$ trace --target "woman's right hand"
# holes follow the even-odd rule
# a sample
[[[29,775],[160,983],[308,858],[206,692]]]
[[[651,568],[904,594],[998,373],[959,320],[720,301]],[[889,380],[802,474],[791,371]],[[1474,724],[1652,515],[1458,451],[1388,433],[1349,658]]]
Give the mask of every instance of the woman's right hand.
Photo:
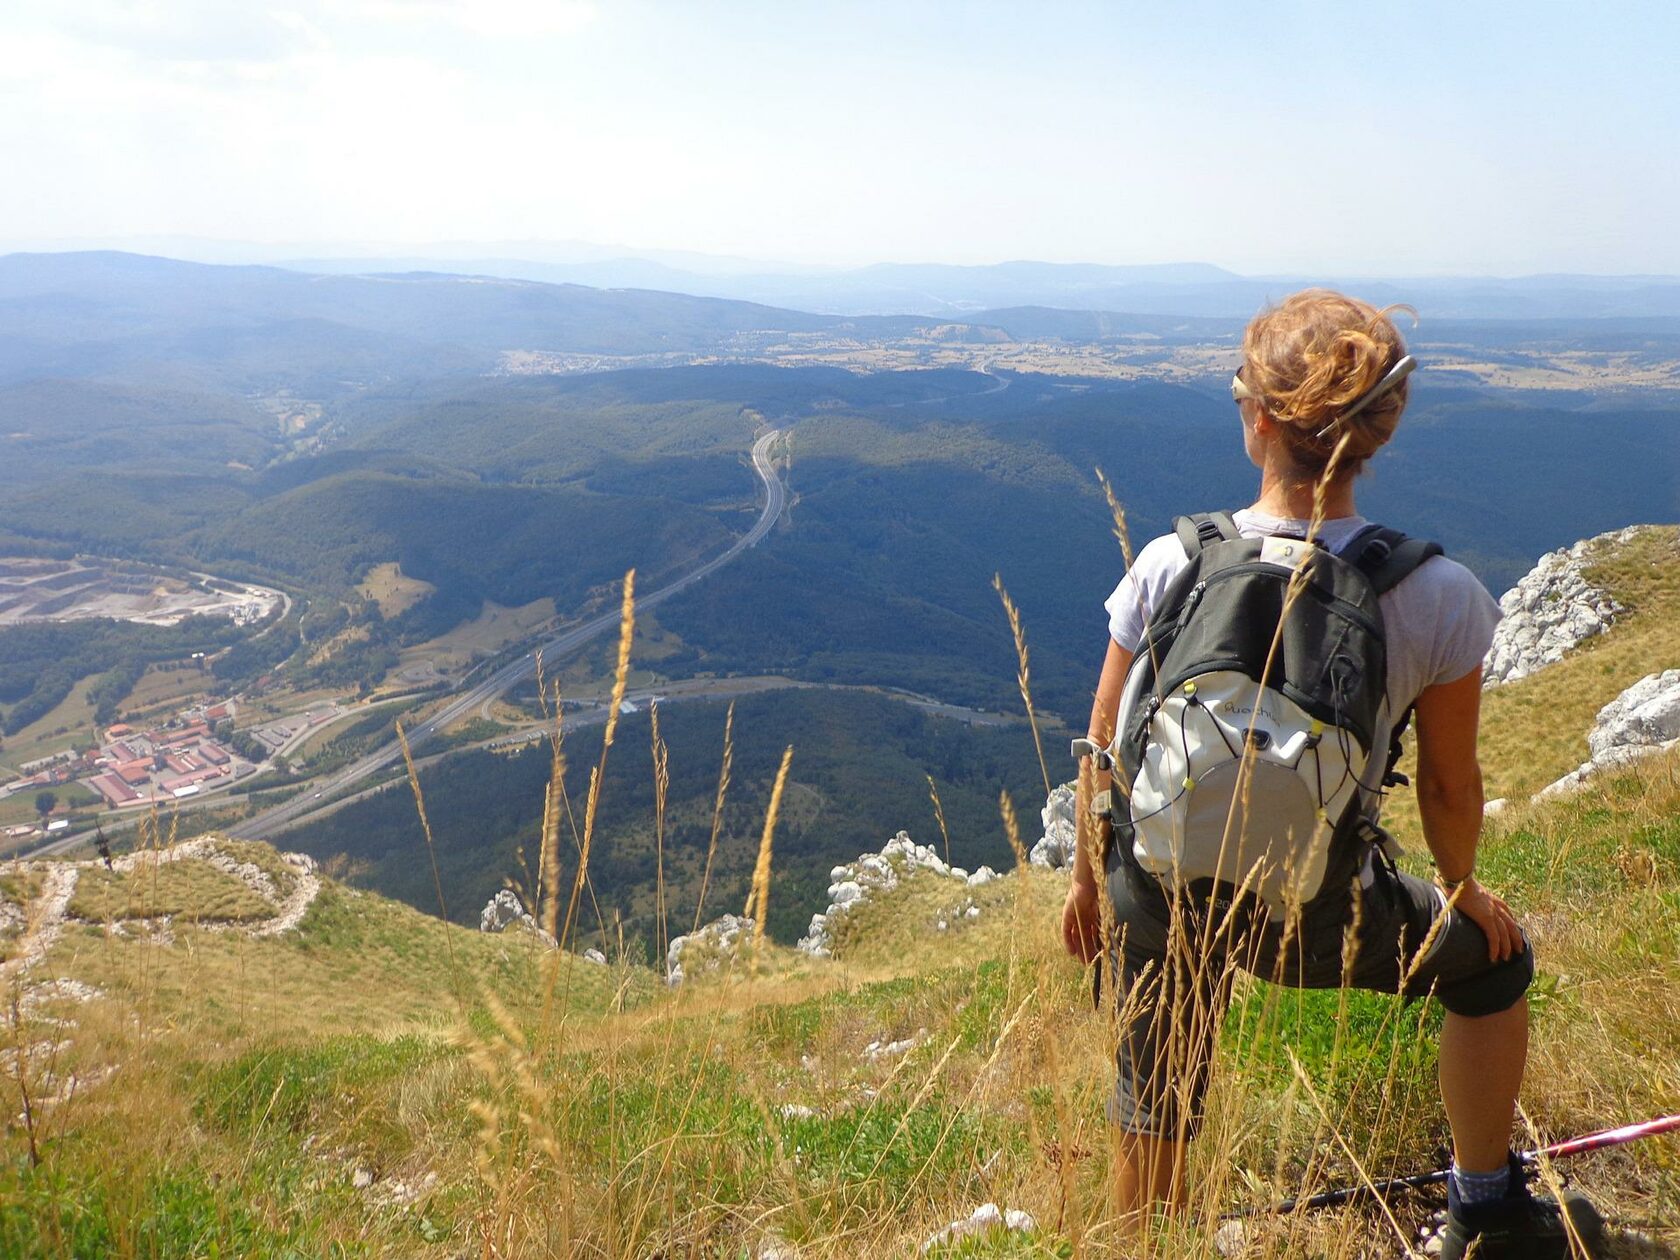
[[[1099,889],[1095,883],[1075,876],[1071,884],[1064,905],[1062,920],[1063,943],[1069,954],[1084,964],[1090,964],[1098,955],[1101,929],[1098,899]]]

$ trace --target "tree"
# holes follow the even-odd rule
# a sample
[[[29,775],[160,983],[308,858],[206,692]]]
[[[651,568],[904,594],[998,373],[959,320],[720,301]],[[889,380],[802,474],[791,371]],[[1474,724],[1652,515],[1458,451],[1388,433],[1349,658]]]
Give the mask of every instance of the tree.
[[[44,819],[53,812],[58,803],[57,794],[51,791],[41,791],[36,796],[34,802],[36,810]]]

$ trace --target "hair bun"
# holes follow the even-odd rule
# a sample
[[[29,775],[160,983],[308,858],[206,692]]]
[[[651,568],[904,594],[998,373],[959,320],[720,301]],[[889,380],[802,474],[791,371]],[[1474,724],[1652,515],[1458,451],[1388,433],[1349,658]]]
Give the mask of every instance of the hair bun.
[[[1408,307],[1375,308],[1369,304],[1329,290],[1313,289],[1296,293],[1256,317],[1244,332],[1243,351],[1251,387],[1264,399],[1267,411],[1280,423],[1291,452],[1304,473],[1316,477],[1325,470],[1338,446],[1344,443],[1338,468],[1355,470],[1392,437],[1406,403],[1407,389],[1404,382],[1351,418],[1340,414],[1376,387],[1407,351],[1389,312]]]

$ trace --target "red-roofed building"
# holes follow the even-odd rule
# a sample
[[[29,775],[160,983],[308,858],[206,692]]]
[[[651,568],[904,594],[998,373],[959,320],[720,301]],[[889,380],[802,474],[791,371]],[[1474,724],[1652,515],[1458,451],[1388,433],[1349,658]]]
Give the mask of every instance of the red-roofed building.
[[[106,735],[108,739],[115,740],[133,734],[133,729],[130,725],[123,723],[118,723],[107,728]]]
[[[145,783],[151,775],[152,766],[150,759],[138,759],[112,767],[111,773],[120,780],[131,785],[139,785]]]
[[[205,722],[196,722],[178,731],[158,733],[153,742],[161,748],[169,748],[192,744],[209,735],[209,728]]]
[[[103,798],[110,807],[115,808],[132,803],[140,799],[138,794],[121,779],[111,774],[96,776],[88,782]]]
[[[227,772],[219,768],[202,768],[191,772],[161,780],[160,785],[165,791],[174,792],[181,788],[199,784],[209,780],[224,777]]]
[[[194,751],[197,756],[208,764],[218,766],[227,765],[231,759],[230,754],[218,744],[213,741],[206,740],[198,745]]]
[[[218,704],[205,710],[205,718],[209,721],[214,722],[222,720],[229,716],[229,712],[228,707],[224,704]]]

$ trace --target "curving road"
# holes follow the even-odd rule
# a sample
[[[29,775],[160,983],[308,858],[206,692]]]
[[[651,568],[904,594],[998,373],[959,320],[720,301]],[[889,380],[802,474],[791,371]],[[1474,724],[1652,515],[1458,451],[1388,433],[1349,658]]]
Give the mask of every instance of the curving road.
[[[406,733],[411,750],[417,750],[431,737],[535,673],[537,650],[548,663],[619,626],[621,615],[618,607],[572,627],[458,695],[425,722]],[[785,509],[788,490],[771,463],[771,449],[787,430],[769,430],[754,443],[751,453],[754,469],[765,489],[765,502],[758,521],[724,552],[653,592],[637,596],[637,609],[652,608],[714,573],[763,539]],[[260,838],[322,807],[329,798],[402,758],[401,743],[394,739],[288,801],[230,826],[226,834],[243,839]]]

